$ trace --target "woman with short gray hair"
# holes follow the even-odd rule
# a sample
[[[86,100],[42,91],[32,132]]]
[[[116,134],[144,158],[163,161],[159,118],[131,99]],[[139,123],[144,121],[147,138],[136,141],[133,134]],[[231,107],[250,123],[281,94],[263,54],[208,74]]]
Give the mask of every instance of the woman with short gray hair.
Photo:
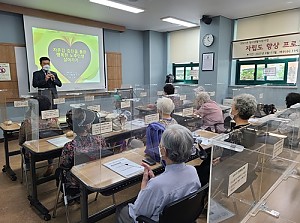
[[[197,110],[196,109],[194,113],[202,118],[203,125],[200,128],[216,132],[221,133],[225,131],[223,114],[221,109],[216,102],[210,99],[210,94],[209,96],[208,92],[202,91],[203,92],[198,92],[196,96],[195,102]]]
[[[241,94],[233,98],[233,104],[232,102],[231,112],[230,112],[233,117],[233,121],[234,120],[236,124],[235,129],[240,128],[249,124],[248,120],[254,115],[257,108],[257,104],[256,99],[253,95],[249,94]]]
[[[177,124],[177,121],[173,118],[171,117],[171,113],[172,113],[175,107],[174,103],[173,102],[170,98],[162,97],[157,100],[157,111],[159,114],[160,118],[159,122],[165,126],[165,127],[172,124]]]
[[[129,223],[136,222],[136,217],[142,215],[148,217],[157,222],[159,221],[159,216],[162,212],[165,206],[172,202],[190,194],[198,190],[201,186],[196,169],[192,166],[185,164],[191,154],[193,143],[192,133],[187,128],[177,124],[175,124],[167,127],[162,136],[160,147],[161,158],[165,161],[166,164],[165,171],[161,174],[155,177],[151,169],[147,164],[143,164],[144,168],[144,173],[140,191],[134,204],[125,205],[122,209],[118,209],[116,214],[118,223]]]

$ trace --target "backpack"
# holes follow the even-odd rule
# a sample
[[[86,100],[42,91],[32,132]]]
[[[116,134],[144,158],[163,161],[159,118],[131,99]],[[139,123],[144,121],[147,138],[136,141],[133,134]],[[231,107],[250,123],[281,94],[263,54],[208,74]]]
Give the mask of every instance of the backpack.
[[[161,137],[165,129],[165,126],[160,123],[156,122],[152,122],[154,123],[149,124],[146,130],[146,146],[145,153],[157,162],[160,162],[159,147]]]

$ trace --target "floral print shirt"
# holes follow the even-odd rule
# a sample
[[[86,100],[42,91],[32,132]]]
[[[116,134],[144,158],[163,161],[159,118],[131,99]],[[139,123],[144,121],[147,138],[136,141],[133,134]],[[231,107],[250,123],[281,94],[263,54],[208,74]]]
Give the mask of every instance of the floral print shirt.
[[[75,165],[77,165],[94,160],[101,159],[101,149],[106,147],[106,142],[101,136],[88,134],[89,135],[83,136],[77,135],[72,141],[65,144],[62,153],[60,160],[60,166],[67,170],[66,173],[66,181],[67,187],[75,188],[79,188],[79,185],[75,179],[71,175],[69,170]]]

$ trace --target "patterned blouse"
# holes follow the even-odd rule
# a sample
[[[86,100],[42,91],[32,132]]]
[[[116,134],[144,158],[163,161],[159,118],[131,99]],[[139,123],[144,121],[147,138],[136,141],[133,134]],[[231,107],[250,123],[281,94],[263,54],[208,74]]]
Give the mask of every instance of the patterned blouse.
[[[177,121],[173,118],[163,118],[159,120],[159,124],[160,123],[166,127],[173,124],[177,124]]]
[[[77,165],[94,160],[101,159],[101,149],[106,147],[106,142],[101,136],[89,134],[85,136],[76,136],[72,141],[65,144],[62,153],[60,160],[60,166],[67,170],[66,173],[66,186],[70,188],[79,188],[79,185],[75,179],[71,175],[69,170],[75,165]]]
[[[34,124],[30,124],[32,123],[31,119],[25,119],[22,123],[19,132],[19,145],[22,146],[22,145],[25,141],[29,141],[32,140],[32,135],[33,131],[32,130],[32,126],[33,128],[35,127]],[[59,124],[59,122],[57,118],[47,119],[44,120],[40,118],[36,120],[37,123],[38,121],[39,131],[46,130],[56,130],[60,129]]]

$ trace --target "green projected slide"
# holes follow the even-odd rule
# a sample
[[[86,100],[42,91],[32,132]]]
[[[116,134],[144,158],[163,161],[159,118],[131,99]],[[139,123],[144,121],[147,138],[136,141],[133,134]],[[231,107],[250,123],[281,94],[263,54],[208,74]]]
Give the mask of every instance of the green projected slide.
[[[100,83],[99,51],[99,45],[98,36],[89,35],[83,34],[39,28],[32,27],[34,51],[34,58],[36,66],[40,68],[39,61],[40,56],[48,56],[51,61],[51,70],[57,73],[62,83]]]

